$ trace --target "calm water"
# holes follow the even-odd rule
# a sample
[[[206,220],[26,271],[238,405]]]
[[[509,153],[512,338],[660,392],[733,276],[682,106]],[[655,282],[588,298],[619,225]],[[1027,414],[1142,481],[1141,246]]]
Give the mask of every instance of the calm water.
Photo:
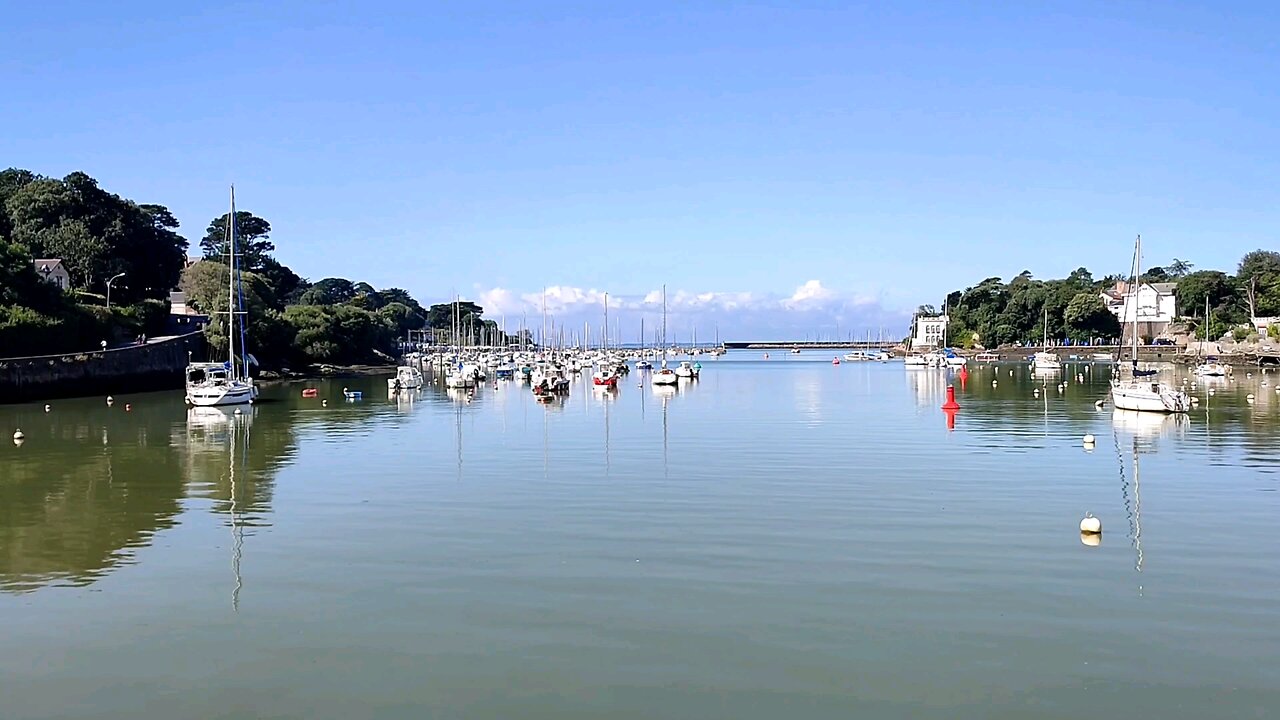
[[[973,370],[952,429],[941,411],[947,375],[893,364],[829,364],[830,353],[762,359],[754,351],[706,361],[701,381],[664,396],[632,375],[614,395],[579,384],[562,404],[540,406],[517,384],[483,388],[471,403],[430,388],[410,400],[388,401],[384,379],[314,383],[330,405],[300,398],[301,384],[272,387],[261,404],[239,418],[188,413],[177,393],[72,401],[0,408],[0,432],[25,431],[25,445],[0,444],[0,717],[11,718],[1077,718],[1082,717],[1251,718],[1280,716],[1280,399],[1271,375],[1212,383],[1219,390],[1185,420],[1095,410],[1105,390],[1107,368],[1068,367],[1069,387],[1035,396],[1024,364]],[[1100,547],[1083,545],[1076,526],[1087,510],[1105,523]],[[362,402],[341,401],[343,385],[366,391]],[[1080,446],[1086,432],[1098,437],[1092,452]]]

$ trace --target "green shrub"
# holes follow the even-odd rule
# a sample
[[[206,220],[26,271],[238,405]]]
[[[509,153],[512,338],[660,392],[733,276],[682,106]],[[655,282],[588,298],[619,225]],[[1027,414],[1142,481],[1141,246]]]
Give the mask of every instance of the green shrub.
[[[1232,330],[1232,336],[1237,342],[1241,342],[1245,341],[1252,331],[1246,327],[1237,327]]]

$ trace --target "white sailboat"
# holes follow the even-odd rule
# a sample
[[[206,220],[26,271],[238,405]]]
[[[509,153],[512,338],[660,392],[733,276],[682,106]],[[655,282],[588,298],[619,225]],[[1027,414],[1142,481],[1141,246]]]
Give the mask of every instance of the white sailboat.
[[[1228,368],[1213,356],[1207,356],[1197,365],[1193,372],[1196,376],[1207,377],[1224,377],[1228,372]],[[1209,335],[1212,325],[1212,319],[1208,295],[1206,294],[1205,302],[1206,310],[1206,328],[1204,342],[1209,342]]]
[[[1190,408],[1190,401],[1187,394],[1165,383],[1159,382],[1156,377],[1158,371],[1138,369],[1138,281],[1140,277],[1141,239],[1138,235],[1135,248],[1133,281],[1130,285],[1130,304],[1133,313],[1132,330],[1132,365],[1130,378],[1119,378],[1119,368],[1111,383],[1111,398],[1116,409],[1149,412],[1174,413],[1187,413]]]
[[[1032,364],[1033,372],[1041,374],[1048,374],[1060,372],[1062,368],[1061,360],[1057,354],[1049,351],[1047,327],[1047,305],[1044,310],[1044,329],[1043,350],[1036,353],[1033,357]]]
[[[661,368],[653,373],[651,381],[653,385],[674,385],[678,384],[679,379],[675,372],[667,367],[666,314],[667,316],[666,301],[666,290],[664,284],[663,289],[663,318],[661,342],[662,351]]]
[[[245,347],[245,313],[239,279],[239,263],[236,242],[236,219],[234,186],[231,190],[230,211],[226,225],[227,249],[226,253],[229,271],[227,323],[228,359],[225,363],[200,363],[188,365],[186,376],[186,403],[198,407],[226,406],[248,404],[258,397],[258,390],[249,374],[249,365],[252,360]],[[236,346],[239,335],[241,355],[237,357]]]

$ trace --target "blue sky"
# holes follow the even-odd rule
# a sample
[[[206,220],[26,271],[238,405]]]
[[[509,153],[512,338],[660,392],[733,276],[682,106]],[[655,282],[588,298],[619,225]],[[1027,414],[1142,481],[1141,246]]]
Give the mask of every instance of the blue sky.
[[[339,276],[408,289],[426,302],[459,293],[513,314],[538,310],[545,286],[563,323],[597,317],[600,292],[653,314],[643,297],[667,283],[678,327],[719,325],[730,336],[801,335],[900,325],[910,308],[991,275],[1060,276],[1083,264],[1099,275],[1127,269],[1133,235],[1144,234],[1148,265],[1180,256],[1202,267],[1232,268],[1244,251],[1273,246],[1278,221],[1280,15],[1267,3],[997,3],[670,3],[244,3],[54,2],[6,6],[0,62],[0,162],[56,176],[82,169],[127,198],[169,205],[191,239],[225,206],[226,185],[235,181],[241,206],[271,220],[280,259],[311,279]]]

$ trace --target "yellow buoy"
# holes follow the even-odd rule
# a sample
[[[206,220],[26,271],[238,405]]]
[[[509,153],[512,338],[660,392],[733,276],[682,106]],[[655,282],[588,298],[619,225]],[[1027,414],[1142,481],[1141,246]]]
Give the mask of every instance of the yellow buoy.
[[[1081,520],[1079,528],[1081,533],[1096,534],[1100,534],[1102,530],[1100,519],[1096,518],[1091,513],[1087,513],[1085,517]]]

